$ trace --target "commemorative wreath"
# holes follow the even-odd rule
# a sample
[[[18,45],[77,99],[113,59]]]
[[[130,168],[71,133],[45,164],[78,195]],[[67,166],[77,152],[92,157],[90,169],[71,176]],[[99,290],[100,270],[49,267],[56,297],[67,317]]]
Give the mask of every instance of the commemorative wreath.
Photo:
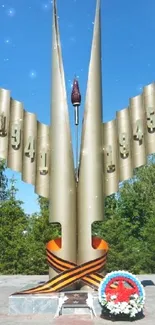
[[[141,283],[135,276],[128,272],[124,271],[116,271],[108,274],[105,277],[101,282],[99,288],[99,301],[102,307],[102,315],[109,316],[109,318],[118,318],[117,316],[121,317],[130,318],[134,318],[143,313],[143,309],[145,301],[145,294],[144,289]]]

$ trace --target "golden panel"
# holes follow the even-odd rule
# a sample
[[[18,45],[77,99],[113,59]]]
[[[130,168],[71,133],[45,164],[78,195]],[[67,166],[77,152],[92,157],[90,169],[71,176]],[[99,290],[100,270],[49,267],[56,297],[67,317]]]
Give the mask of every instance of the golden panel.
[[[37,125],[37,167],[36,178],[35,191],[37,194],[47,198],[49,198],[49,175],[50,167],[49,163],[50,149],[49,128],[49,126],[38,122]]]
[[[126,180],[132,177],[133,175],[132,157],[131,140],[131,127],[129,110],[130,109],[126,108],[121,110],[116,113],[117,121],[117,128],[118,148],[118,155],[119,175],[119,181],[121,182]]]
[[[145,115],[143,101],[143,97],[144,96],[140,95],[130,99],[130,109],[132,128],[132,139],[133,137],[132,143],[132,147],[133,149],[132,154],[133,164],[133,168],[136,168],[145,164],[146,164],[146,159],[145,140]]]
[[[36,173],[36,157],[37,151],[36,153],[37,135],[37,123],[36,116],[35,114],[24,111],[24,123],[23,142],[23,165],[22,176],[22,180],[30,184],[35,185]]]
[[[10,106],[10,91],[9,91],[5,89],[0,89],[0,158],[3,159],[7,160],[8,148],[8,144],[9,126]]]
[[[144,87],[143,96],[144,106],[146,114],[146,122],[145,120],[146,128],[146,151],[147,155],[150,154],[155,153],[155,83],[151,83],[153,84],[147,85],[148,86]]]
[[[7,167],[17,172],[22,172],[22,180],[30,184],[35,185],[35,190],[37,194],[47,198],[49,198],[49,182],[50,160],[50,148],[49,131],[50,127],[37,121],[35,114],[24,111],[23,104],[20,102],[11,98],[10,101],[10,91],[4,89],[0,89],[0,158],[7,160]]]
[[[10,120],[9,142],[8,147],[8,157],[7,166],[13,170],[17,172],[22,172],[22,166],[23,158],[22,160],[23,146],[23,114],[24,112],[22,103],[18,101],[11,99]]]
[[[118,191],[119,175],[118,156],[117,137],[116,120],[112,120],[112,121],[103,124],[103,152],[104,180],[104,192],[106,196],[110,195]]]

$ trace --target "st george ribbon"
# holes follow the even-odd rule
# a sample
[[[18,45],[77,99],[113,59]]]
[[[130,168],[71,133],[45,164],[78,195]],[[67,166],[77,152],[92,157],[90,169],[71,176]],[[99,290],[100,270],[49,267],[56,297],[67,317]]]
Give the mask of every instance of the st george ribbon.
[[[42,294],[55,292],[60,291],[65,288],[75,283],[80,280],[85,284],[93,289],[98,290],[100,283],[103,278],[103,276],[96,271],[102,270],[106,262],[106,257],[108,249],[107,243],[103,240],[94,237],[93,240],[94,247],[105,250],[105,253],[100,257],[90,261],[84,263],[80,265],[68,261],[61,258],[57,256],[53,253],[60,249],[61,245],[61,238],[56,239],[49,242],[46,249],[47,253],[47,257],[48,263],[55,271],[60,273],[52,279],[45,283],[34,288],[15,293],[14,295],[29,294]]]
[[[102,238],[92,237],[91,230],[92,224],[96,221],[103,221],[104,211],[104,198],[118,191],[119,183],[132,177],[133,169],[146,164],[147,155],[155,153],[155,83],[145,86],[142,94],[130,99],[128,106],[116,113],[116,119],[106,123],[102,123],[101,37],[100,8],[100,0],[97,0],[94,28],[88,75],[80,154],[78,170],[78,178],[75,174],[72,144],[63,64],[57,15],[56,0],[53,0],[52,78],[51,103],[51,121],[50,126],[38,122],[35,114],[25,111],[22,103],[11,98],[8,90],[0,89],[0,158],[5,159],[8,167],[22,174],[22,180],[33,185],[37,194],[50,200],[50,210],[49,223],[61,223],[61,237],[47,243],[46,251],[49,268],[49,281],[37,287],[20,292],[19,294],[36,294],[60,291],[65,288],[78,289],[82,288],[86,290],[90,287],[97,290],[103,277],[102,272],[105,265],[108,249],[108,245]],[[80,101],[74,102],[76,126],[78,123],[78,108]]]

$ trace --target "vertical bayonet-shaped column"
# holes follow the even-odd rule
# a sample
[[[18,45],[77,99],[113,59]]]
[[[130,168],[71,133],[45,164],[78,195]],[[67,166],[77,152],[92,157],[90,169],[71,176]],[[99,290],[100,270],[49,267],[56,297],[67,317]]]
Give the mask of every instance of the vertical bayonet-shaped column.
[[[57,18],[56,1],[54,0],[53,5],[53,33],[52,56],[52,96],[51,100],[52,104],[51,109],[51,127],[50,131],[51,151],[50,183],[50,222],[60,222],[62,229],[62,246],[60,250],[53,253],[56,255],[66,260],[76,262],[76,191],[74,169],[73,156],[70,131],[69,120],[65,82],[60,42],[58,22]],[[50,270],[50,277],[53,277],[54,271]]]
[[[86,94],[84,118],[83,124],[81,152],[79,172],[78,195],[78,264],[92,260],[98,257],[102,254],[101,251],[93,249],[92,245],[91,226],[94,221],[102,221],[103,219],[104,206],[103,193],[103,166],[102,159],[103,161],[102,146],[102,93],[101,70],[101,65],[100,22],[100,1],[97,1],[96,15],[95,19],[94,30],[91,53],[88,77],[88,81]]]

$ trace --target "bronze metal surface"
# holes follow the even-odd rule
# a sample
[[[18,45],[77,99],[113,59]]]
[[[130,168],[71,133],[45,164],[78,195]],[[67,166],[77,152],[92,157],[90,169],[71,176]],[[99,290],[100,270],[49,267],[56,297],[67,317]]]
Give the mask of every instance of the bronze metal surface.
[[[36,176],[35,188],[35,192],[39,195],[44,197],[49,198],[49,191],[50,171],[50,127],[46,125],[39,122],[37,122],[37,147],[36,145],[37,151],[36,155],[37,159]]]
[[[17,172],[22,172],[23,160],[23,123],[24,111],[22,103],[18,101],[11,99],[10,112],[10,121],[9,136],[8,151],[7,166],[11,169]]]
[[[67,298],[67,300],[63,303],[63,307],[68,307],[68,305],[73,308],[77,307],[75,306],[79,307],[80,304],[80,306],[84,306],[88,307],[86,300],[88,299],[88,293],[84,292],[77,293],[73,292],[66,292],[65,295]]]
[[[104,192],[106,196],[110,195],[118,191],[119,179],[119,173],[118,154],[118,150],[117,131],[117,127],[116,120],[114,120],[107,123],[104,123],[102,128],[103,130],[103,153],[104,161],[103,159],[104,172],[104,176],[103,180],[104,186]]]
[[[36,146],[37,138],[37,121],[36,116],[35,114],[24,111],[24,118],[23,137],[23,161],[22,176],[22,180],[30,184],[35,185],[36,175],[36,158],[37,150]]]
[[[130,117],[130,112],[128,108],[126,108],[116,113],[117,125],[117,131],[118,151],[118,155],[119,175],[119,181],[121,182],[126,180],[132,177],[133,173],[132,156],[132,141]]]

